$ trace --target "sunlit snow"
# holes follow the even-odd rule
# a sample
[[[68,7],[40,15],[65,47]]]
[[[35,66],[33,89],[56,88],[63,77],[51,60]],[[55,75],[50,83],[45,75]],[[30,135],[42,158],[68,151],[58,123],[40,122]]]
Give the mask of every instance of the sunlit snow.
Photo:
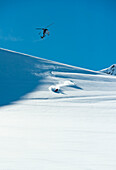
[[[116,170],[116,77],[104,73],[71,66],[19,53],[13,52],[8,50],[0,49],[0,170]]]

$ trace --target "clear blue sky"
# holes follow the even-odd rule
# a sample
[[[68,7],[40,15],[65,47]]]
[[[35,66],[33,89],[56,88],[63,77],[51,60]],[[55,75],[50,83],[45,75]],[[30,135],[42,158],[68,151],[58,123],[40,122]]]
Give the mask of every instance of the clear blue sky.
[[[112,64],[116,64],[116,0],[19,0],[4,0],[0,0],[0,47],[20,52],[29,54],[48,59],[68,64],[90,69],[97,70],[110,66]],[[55,24],[48,28],[50,32],[50,36],[45,38],[44,40],[40,40],[36,27],[43,27],[53,22]]]

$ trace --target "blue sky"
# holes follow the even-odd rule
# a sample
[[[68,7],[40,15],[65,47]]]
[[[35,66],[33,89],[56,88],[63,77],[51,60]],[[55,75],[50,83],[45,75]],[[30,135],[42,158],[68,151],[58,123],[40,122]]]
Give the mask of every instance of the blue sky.
[[[19,0],[21,1],[13,0],[0,0],[0,47],[3,48],[12,50],[33,55],[44,58],[68,64],[90,69],[97,70],[110,66],[112,64],[116,64],[116,0]],[[39,27],[43,27],[53,23],[55,24],[50,27],[49,26],[50,36],[42,40],[39,38],[38,31],[34,28]]]

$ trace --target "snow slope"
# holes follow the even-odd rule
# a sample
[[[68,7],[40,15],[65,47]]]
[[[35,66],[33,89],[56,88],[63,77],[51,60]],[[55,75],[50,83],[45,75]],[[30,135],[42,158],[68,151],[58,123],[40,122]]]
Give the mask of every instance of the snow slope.
[[[8,50],[0,49],[0,119],[0,169],[15,170],[66,170],[116,170],[116,91],[116,77],[99,72],[71,66],[19,53],[13,52]],[[54,89],[58,89],[57,93]]]
[[[52,71],[61,71],[68,72],[66,71],[72,72],[75,70],[74,72],[78,72],[82,73],[85,72],[88,74],[92,72],[89,70],[78,68],[73,67],[71,66],[63,65],[59,63],[54,62],[39,58],[19,53],[9,51],[9,50],[0,49],[0,81],[1,79],[0,91],[1,97],[0,102],[0,106],[10,104],[10,103],[19,99],[26,94],[32,91],[38,86],[40,87],[41,81],[43,79]],[[93,74],[96,74],[96,72],[93,72]]]

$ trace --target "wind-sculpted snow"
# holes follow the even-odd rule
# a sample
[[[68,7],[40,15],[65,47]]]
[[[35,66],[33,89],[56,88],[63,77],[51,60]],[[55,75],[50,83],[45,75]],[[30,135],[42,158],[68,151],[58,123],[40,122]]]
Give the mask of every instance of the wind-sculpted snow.
[[[0,108],[0,170],[116,170],[116,77],[114,76],[108,75],[102,72],[97,72],[81,68],[71,66],[23,54],[1,49],[0,52],[0,106],[5,106]]]

